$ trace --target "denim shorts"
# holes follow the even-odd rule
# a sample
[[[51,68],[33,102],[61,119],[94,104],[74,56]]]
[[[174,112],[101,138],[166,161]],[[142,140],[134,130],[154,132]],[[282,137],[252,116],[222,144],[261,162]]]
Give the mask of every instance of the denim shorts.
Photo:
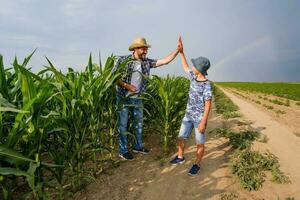
[[[195,138],[196,144],[204,144],[205,142],[205,131],[204,133],[200,133],[198,129],[198,126],[200,122],[196,123],[192,121],[185,117],[184,117],[182,121],[179,133],[178,138],[183,138],[181,139],[187,140],[191,134],[191,133],[194,127],[195,131]]]

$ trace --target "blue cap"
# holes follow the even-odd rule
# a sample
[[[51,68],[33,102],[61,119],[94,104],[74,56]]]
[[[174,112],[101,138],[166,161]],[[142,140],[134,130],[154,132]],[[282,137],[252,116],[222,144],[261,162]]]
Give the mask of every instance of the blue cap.
[[[210,67],[210,62],[207,58],[203,57],[197,57],[199,58],[191,59],[191,60],[195,68],[204,75],[207,75],[207,71]]]

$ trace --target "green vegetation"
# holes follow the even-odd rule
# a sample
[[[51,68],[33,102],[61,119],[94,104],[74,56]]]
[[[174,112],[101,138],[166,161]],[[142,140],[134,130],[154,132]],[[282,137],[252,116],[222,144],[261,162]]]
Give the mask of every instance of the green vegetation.
[[[215,98],[215,102],[216,112],[223,115],[224,118],[226,119],[238,117],[241,115],[236,111],[238,111],[238,107],[234,104],[233,103],[216,85],[213,89],[214,96]]]
[[[263,104],[263,106],[270,110],[273,110],[274,108],[274,107],[269,105]]]
[[[4,200],[13,198],[14,192],[20,193],[26,191],[26,198],[38,199],[49,197],[44,188],[55,189],[57,198],[62,198],[64,188],[68,188],[74,191],[93,179],[94,175],[102,170],[102,163],[111,158],[111,153],[114,147],[116,121],[115,119],[116,107],[112,105],[115,100],[115,85],[120,76],[120,72],[112,73],[113,57],[108,59],[104,69],[92,63],[91,55],[86,69],[82,72],[76,72],[69,68],[66,74],[59,72],[47,58],[48,66],[43,70],[36,74],[30,71],[27,66],[32,54],[20,64],[16,58],[13,63],[13,69],[4,69],[2,55],[0,59],[0,83],[1,98],[0,129],[0,167],[2,195]],[[87,160],[92,161],[91,165],[84,165]]]
[[[260,104],[262,103],[259,101],[255,101],[255,103]]]
[[[220,196],[220,200],[230,200],[239,199],[238,195],[234,193],[222,193]]]
[[[296,83],[269,83],[249,82],[219,82],[215,84],[217,84],[223,87],[230,87],[234,88],[251,92],[259,92],[273,95],[290,99],[300,101],[300,84]]]
[[[48,63],[44,70],[37,73],[32,72],[28,66],[29,61],[33,53],[20,63],[15,58],[12,69],[6,69],[3,64],[3,59],[0,55],[0,183],[1,189],[0,193],[1,199],[15,199],[19,198],[30,199],[62,199],[82,188],[97,177],[103,171],[105,166],[114,165],[114,156],[117,150],[118,139],[117,128],[117,112],[121,108],[115,105],[116,95],[115,87],[127,62],[122,63],[118,70],[113,73],[114,57],[109,57],[103,67],[92,63],[90,55],[87,67],[81,72],[76,72],[70,67],[65,74],[55,68],[53,63],[47,59]],[[167,152],[170,145],[174,143],[184,112],[188,94],[189,81],[181,77],[172,77],[160,78],[155,76],[149,80],[149,87],[145,96],[145,129],[156,130],[150,133],[161,135],[163,151]]]
[[[256,151],[252,151],[248,149],[247,150],[241,151],[236,152],[231,161],[231,166],[232,172],[238,176],[242,186],[246,189],[251,190],[258,190],[262,185],[265,176],[264,171],[271,171],[273,179],[272,180],[278,183],[288,183],[290,182],[289,178],[282,173],[279,168],[280,166],[278,160],[274,155],[270,153],[266,153],[262,154]]]
[[[259,132],[248,130],[240,132],[234,132],[228,129],[224,129],[220,128],[221,129],[217,129],[216,132],[219,136],[228,138],[229,139],[229,143],[233,148],[242,150],[248,148],[252,145],[252,142],[258,138],[260,134]]]
[[[166,153],[169,148],[171,142],[174,142],[176,138],[180,127],[181,121],[185,113],[185,109],[187,101],[188,95],[189,83],[188,79],[181,77],[170,77],[162,78],[155,75],[151,80],[145,95],[146,100],[145,105],[145,109],[148,111],[146,117],[148,121],[149,126],[163,137],[163,148]]]
[[[283,105],[288,107],[289,105],[290,107],[290,101],[288,99],[284,102],[278,99],[271,99],[273,100],[270,99],[269,101],[275,104],[279,105]]]

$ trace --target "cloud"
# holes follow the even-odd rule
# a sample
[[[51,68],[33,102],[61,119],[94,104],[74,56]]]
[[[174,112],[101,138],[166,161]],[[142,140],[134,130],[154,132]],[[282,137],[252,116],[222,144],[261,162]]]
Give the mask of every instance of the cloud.
[[[68,66],[80,69],[87,61],[88,56],[91,51],[96,59],[100,48],[104,61],[112,52],[118,55],[129,54],[128,46],[135,36],[145,36],[152,45],[148,57],[161,58],[167,55],[176,48],[177,35],[182,34],[185,44],[185,49],[188,59],[202,55],[210,58],[212,65],[210,77],[214,79],[234,79],[238,77],[245,80],[249,79],[248,75],[259,70],[267,72],[270,77],[279,77],[269,72],[280,74],[280,65],[287,65],[285,69],[295,72],[300,52],[300,25],[298,21],[300,14],[297,9],[299,4],[295,1],[284,2],[277,0],[242,2],[238,0],[216,2],[205,0],[199,1],[193,0],[185,2],[177,0],[153,1],[127,0],[123,1],[85,0],[20,0],[16,1],[2,0],[0,8],[0,53],[4,55],[5,60],[11,61],[16,53],[20,57],[28,55],[33,49],[38,48],[37,52],[32,60],[32,64],[41,69],[44,62],[44,55],[48,56],[61,68]],[[174,62],[152,72],[162,75],[183,75],[180,59],[176,58]],[[236,66],[240,69],[236,75]],[[294,67],[289,69],[289,65]]]

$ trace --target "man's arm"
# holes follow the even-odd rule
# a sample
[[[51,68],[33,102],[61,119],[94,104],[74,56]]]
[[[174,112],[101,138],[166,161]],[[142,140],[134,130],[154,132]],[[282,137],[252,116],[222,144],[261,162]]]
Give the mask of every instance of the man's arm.
[[[136,92],[136,90],[137,90],[135,86],[127,83],[121,80],[118,80],[117,84],[122,87],[126,89],[131,92]]]
[[[118,80],[117,83],[119,86],[124,88],[128,90],[129,91],[134,92],[136,91],[136,87],[133,85],[127,83],[121,80]],[[123,57],[120,56],[117,60],[117,61],[114,66],[112,70],[114,72],[116,71],[120,64],[129,58],[127,58],[123,56]]]
[[[157,67],[168,64],[169,63],[173,60],[175,59],[175,58],[178,54],[178,53],[182,51],[182,45],[181,38],[180,36],[177,44],[177,49],[174,51],[169,55],[163,59],[161,59],[157,60],[156,65],[155,63],[155,67]]]
[[[156,65],[155,63],[155,67],[157,67],[168,64],[173,60],[174,60],[177,55],[178,55],[179,51],[177,48],[176,50],[171,53],[171,54],[166,57],[162,59],[157,60]]]
[[[200,133],[204,133],[205,129],[205,126],[207,122],[211,106],[211,98],[210,100],[206,100],[205,103],[204,114],[202,119],[198,127]]]

